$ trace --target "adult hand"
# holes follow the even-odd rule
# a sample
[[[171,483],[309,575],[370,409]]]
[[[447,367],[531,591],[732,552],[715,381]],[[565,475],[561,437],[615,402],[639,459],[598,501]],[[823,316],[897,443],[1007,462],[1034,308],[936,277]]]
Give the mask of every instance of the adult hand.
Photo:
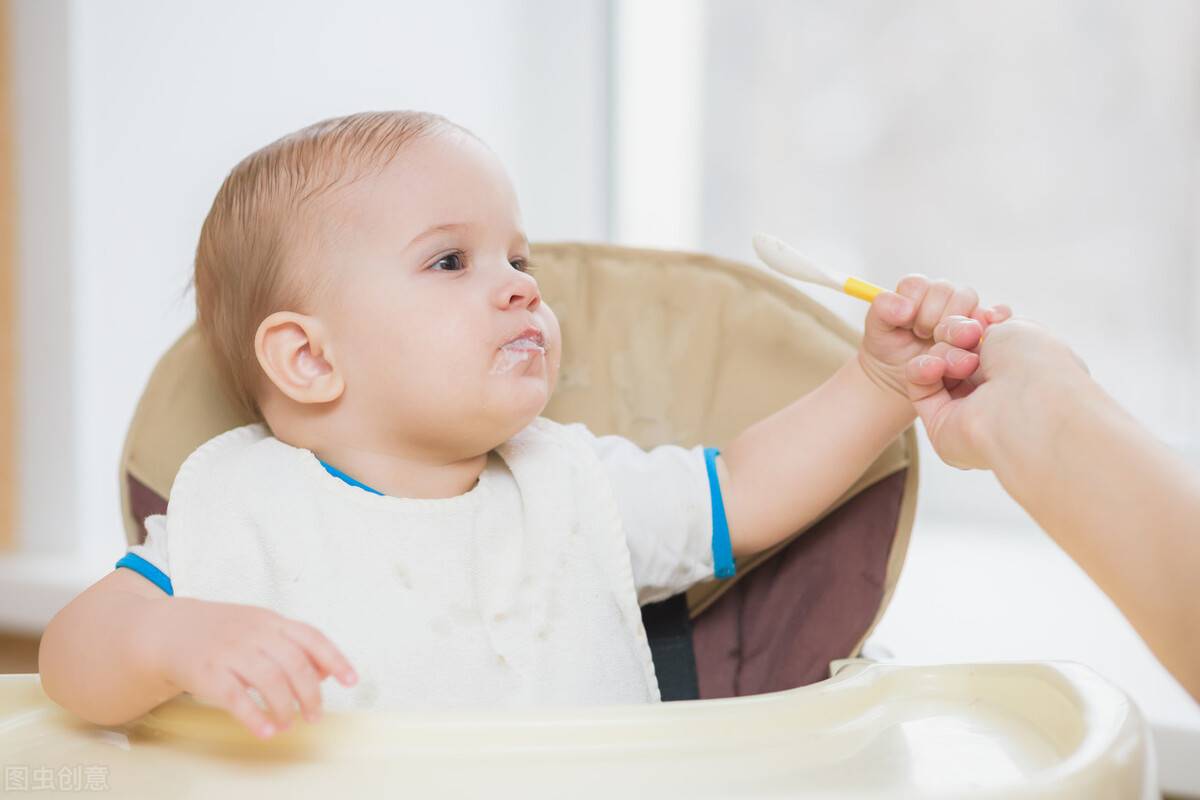
[[[976,320],[952,316],[942,321],[933,332],[936,343],[929,353],[911,359],[906,370],[909,395],[940,458],[959,468],[994,469],[1002,455],[1008,437],[1027,433],[1030,423],[1048,418],[1053,410],[1048,406],[1074,388],[1091,382],[1086,365],[1071,349],[1040,326],[1025,320],[1003,321],[988,328],[982,342],[970,339],[970,332],[978,329]],[[966,381],[948,380],[955,364],[974,357],[974,349],[978,349],[979,367]]]
[[[945,380],[949,364],[967,353],[948,342],[965,343],[953,326],[966,324],[961,319],[944,321],[934,335],[938,342],[928,353],[910,360],[907,369],[908,390],[938,454],[953,466],[992,469],[1004,488],[1113,600],[1165,666],[1195,698],[1200,699],[1200,596],[1195,587],[1200,567],[1200,472],[1152,436],[1093,381],[1084,365],[1068,347],[1039,326],[1025,321],[1007,321],[990,327],[978,347],[979,368],[965,381]]]

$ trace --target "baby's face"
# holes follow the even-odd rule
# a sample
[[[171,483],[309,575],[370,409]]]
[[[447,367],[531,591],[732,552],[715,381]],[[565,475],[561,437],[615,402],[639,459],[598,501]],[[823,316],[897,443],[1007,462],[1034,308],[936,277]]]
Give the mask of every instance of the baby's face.
[[[485,146],[467,136],[456,133],[423,137],[408,144],[386,169],[331,194],[330,211],[336,226],[325,249],[320,268],[333,270],[316,314],[329,326],[336,361],[345,381],[344,401],[384,438],[464,458],[493,448],[524,428],[543,410],[553,390],[562,353],[558,319],[541,297],[536,279],[525,271],[529,251],[514,190],[499,161]]]

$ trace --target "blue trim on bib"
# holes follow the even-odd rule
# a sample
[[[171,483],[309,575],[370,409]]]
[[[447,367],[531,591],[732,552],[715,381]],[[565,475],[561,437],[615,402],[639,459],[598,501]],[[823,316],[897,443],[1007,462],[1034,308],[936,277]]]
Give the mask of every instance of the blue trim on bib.
[[[340,479],[349,484],[363,489],[374,494],[383,496],[383,493],[358,481],[322,460],[318,459],[320,464],[330,474]]]
[[[127,568],[141,575],[152,582],[168,595],[173,596],[173,588],[170,578],[157,567],[146,559],[135,553],[127,553],[116,563],[114,568]]]
[[[730,536],[715,460],[720,453],[718,448],[704,448],[704,453],[710,489],[713,528],[712,541],[715,577],[722,579],[733,577],[736,573],[736,563],[732,551]]]

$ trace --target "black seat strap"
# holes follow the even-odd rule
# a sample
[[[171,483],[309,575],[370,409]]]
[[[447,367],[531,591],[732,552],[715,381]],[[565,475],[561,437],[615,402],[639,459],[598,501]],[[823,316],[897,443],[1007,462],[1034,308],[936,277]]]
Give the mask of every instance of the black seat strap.
[[[699,695],[698,680],[692,638],[692,626],[689,615],[686,594],[679,594],[665,600],[647,605],[642,607],[643,622],[646,630],[663,701],[697,699]]]

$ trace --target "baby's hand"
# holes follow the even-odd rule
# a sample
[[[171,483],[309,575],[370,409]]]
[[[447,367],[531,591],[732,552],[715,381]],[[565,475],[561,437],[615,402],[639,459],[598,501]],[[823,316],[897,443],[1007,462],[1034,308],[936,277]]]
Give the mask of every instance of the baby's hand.
[[[357,681],[352,666],[336,647],[317,629],[260,607],[173,597],[165,606],[163,617],[152,634],[157,644],[155,652],[165,680],[181,691],[186,691],[198,699],[226,709],[262,739],[290,726],[297,701],[306,720],[316,722],[320,715],[320,682],[332,674],[346,687]],[[274,719],[269,718],[246,691],[253,687],[268,705]]]
[[[929,351],[934,345],[933,333],[936,327],[949,316],[966,318],[949,321],[944,341],[951,345],[945,376],[950,381],[967,379],[976,369],[980,361],[974,351],[988,325],[1006,320],[1012,313],[1005,307],[986,308],[980,305],[977,293],[968,287],[957,287],[946,281],[932,281],[920,275],[912,275],[902,279],[895,292],[883,292],[875,299],[867,316],[864,337],[858,358],[865,373],[877,384],[893,391],[906,400],[909,394],[904,368],[912,359]]]

